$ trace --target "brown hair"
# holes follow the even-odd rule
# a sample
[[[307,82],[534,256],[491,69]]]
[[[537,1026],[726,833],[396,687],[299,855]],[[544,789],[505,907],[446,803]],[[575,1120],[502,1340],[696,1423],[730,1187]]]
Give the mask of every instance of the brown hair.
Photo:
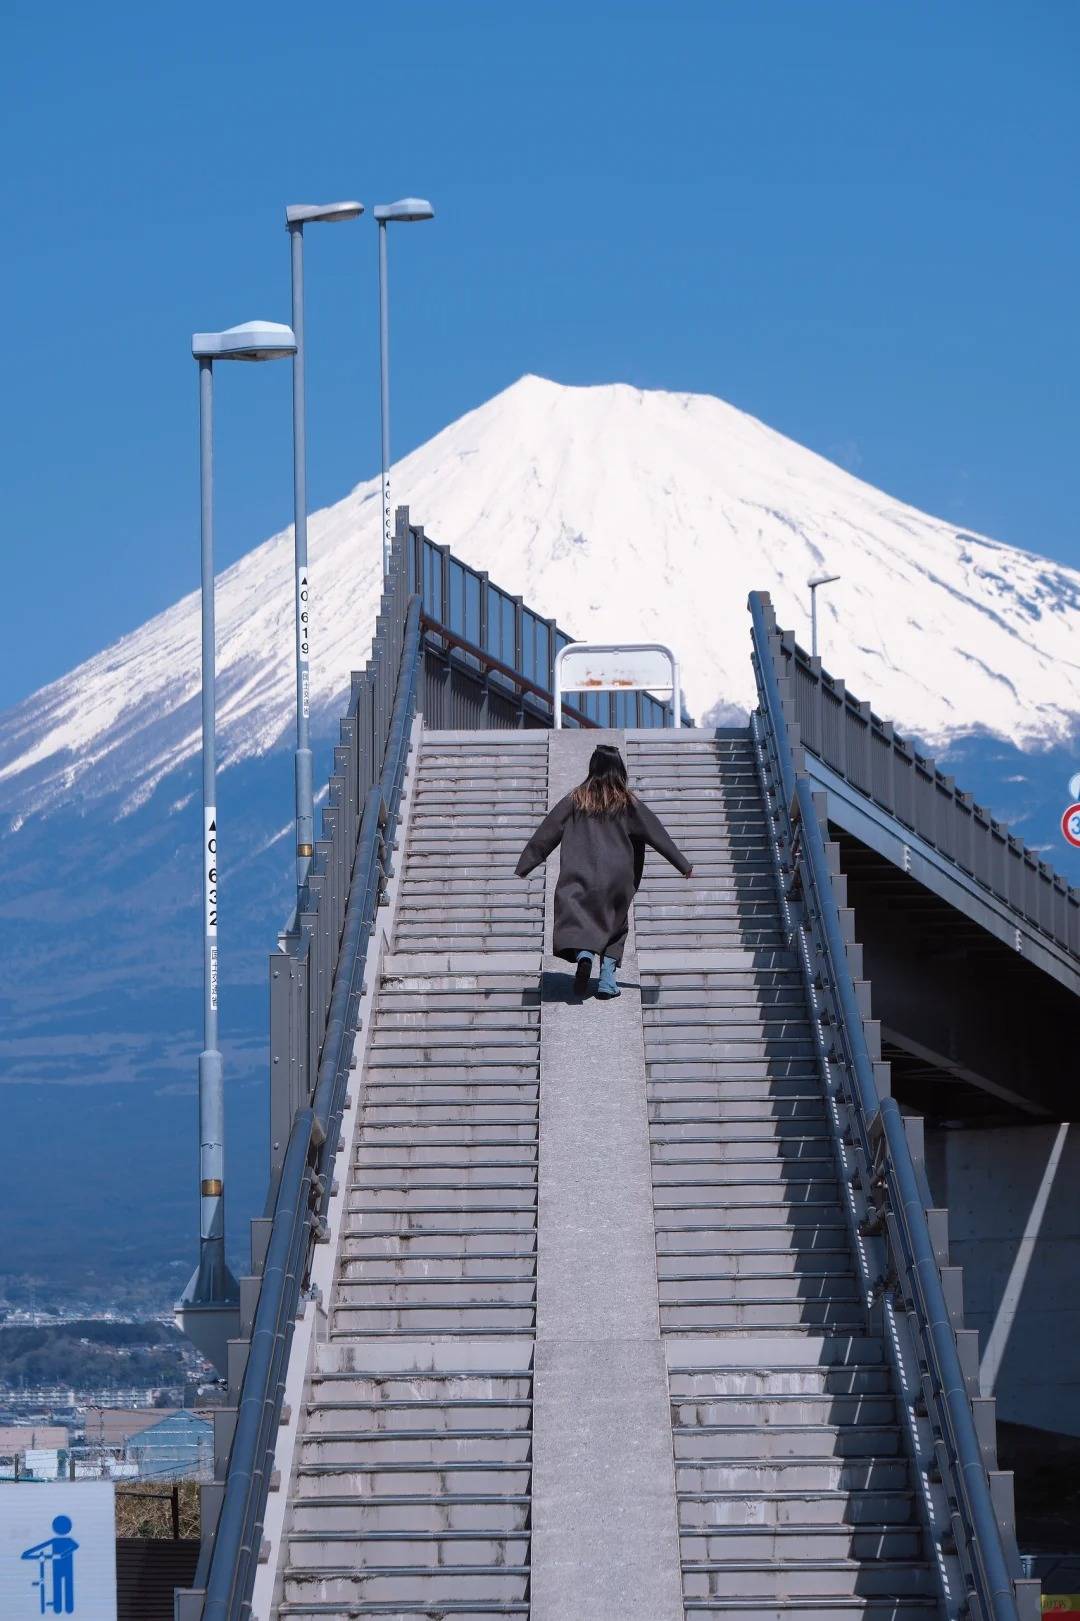
[[[634,801],[628,786],[626,768],[619,750],[609,745],[601,745],[594,749],[590,762],[588,778],[571,792],[571,801],[575,809],[589,815],[607,816],[627,811]]]

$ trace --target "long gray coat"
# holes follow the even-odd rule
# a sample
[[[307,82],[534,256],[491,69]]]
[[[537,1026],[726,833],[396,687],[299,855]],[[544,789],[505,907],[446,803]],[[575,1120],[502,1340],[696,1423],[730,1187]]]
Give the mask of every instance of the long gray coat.
[[[627,811],[605,816],[588,814],[575,808],[569,794],[550,811],[524,849],[516,868],[517,876],[525,877],[561,844],[561,868],[554,899],[554,954],[572,962],[582,950],[597,952],[621,963],[627,932],[630,905],[641,880],[646,845],[656,851],[685,876],[692,865],[677,848],[656,816],[637,798]]]

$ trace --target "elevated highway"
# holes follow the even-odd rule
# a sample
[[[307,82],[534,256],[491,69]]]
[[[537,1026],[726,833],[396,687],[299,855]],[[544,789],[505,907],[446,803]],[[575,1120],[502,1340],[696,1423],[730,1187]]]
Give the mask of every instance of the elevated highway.
[[[936,938],[965,930],[959,954],[1000,951],[1050,1007],[1075,996],[1077,896],[1050,875],[1051,909],[983,878],[939,821],[934,838],[857,783],[855,758],[809,748],[801,654],[776,628],[767,597],[750,600],[759,707],[744,729],[670,731],[662,704],[639,695],[589,696],[551,731],[551,665],[564,634],[435,546],[401,514],[372,662],[355,680],[309,892],[271,959],[272,1158],[267,1215],[256,1224],[227,1375],[236,1406],[217,1420],[219,1483],[204,1493],[205,1544],[195,1589],[177,1595],[177,1619],[503,1616],[542,1621],[664,1621],[737,1612],[776,1621],[929,1616],[1035,1621],[1039,1585],[1021,1578],[1009,1475],[997,1466],[994,1399],[969,1320],[920,1108],[938,1129],[1058,1117],[1044,1073],[978,1045],[978,975],[971,1017],[940,1031],[941,1006],[901,947],[924,910]],[[557,857],[525,883],[512,876],[518,853],[541,814],[579,778],[598,737],[624,748],[633,783],[695,863],[689,884],[648,860],[617,1003],[576,998],[550,944]]]

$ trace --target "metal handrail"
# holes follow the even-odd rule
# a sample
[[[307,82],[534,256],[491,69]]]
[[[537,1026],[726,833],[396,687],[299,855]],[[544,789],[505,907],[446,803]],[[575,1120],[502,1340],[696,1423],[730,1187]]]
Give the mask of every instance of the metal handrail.
[[[516,683],[519,674],[524,675],[550,707],[553,701],[555,656],[574,639],[553,620],[531,611],[519,597],[499,587],[484,571],[472,568],[409,521],[408,507],[398,508],[398,534],[403,542],[410,589],[421,595],[424,612],[431,617],[433,634],[468,638],[471,657],[498,658],[502,674]],[[667,723],[671,705],[646,693],[591,693],[577,707],[596,726],[659,726]],[[634,720],[626,717],[625,703],[634,698]],[[497,622],[494,645],[490,637]]]
[[[422,628],[464,653],[483,667],[485,673],[495,672],[514,684],[520,692],[533,695],[549,708],[554,709],[554,693],[514,669],[423,610],[421,617]],[[564,701],[561,709],[582,728],[597,728],[601,723]]]
[[[1080,955],[1080,892],[1036,850],[955,784],[954,778],[849,691],[845,683],[829,673],[787,633],[781,633],[778,642],[805,748],[850,786],[905,827],[978,886],[1023,916],[1031,928],[1074,956]]]
[[[382,860],[385,832],[390,843],[403,781],[421,647],[419,598],[413,597],[409,604],[395,696],[380,781],[369,790],[364,807],[316,1086],[311,1106],[295,1114],[277,1189],[270,1237],[266,1255],[203,1606],[204,1621],[235,1621],[246,1612],[257,1566],[265,1507],[293,1328],[330,1189],[349,1066],[350,1006],[362,981],[380,890],[386,876]]]
[[[749,600],[759,697],[783,792],[784,807],[804,889],[838,1009],[838,1029],[855,1085],[853,1112],[868,1166],[874,1163],[873,1141],[876,1136],[883,1151],[877,1155],[896,1229],[906,1252],[904,1269],[916,1284],[911,1301],[929,1363],[929,1374],[948,1433],[946,1439],[954,1476],[953,1484],[971,1558],[972,1574],[984,1615],[999,1621],[1017,1621],[1018,1610],[965,1380],[905,1127],[895,1098],[880,1098],[848,957],[822,831],[808,775],[800,769],[788,733],[788,719],[776,669],[764,594],[753,592]],[[894,1242],[887,1228],[886,1243]]]

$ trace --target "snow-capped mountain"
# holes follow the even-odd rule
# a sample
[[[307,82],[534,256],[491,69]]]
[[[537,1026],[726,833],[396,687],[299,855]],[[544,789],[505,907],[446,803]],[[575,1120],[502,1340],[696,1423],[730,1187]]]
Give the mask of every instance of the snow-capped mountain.
[[[1024,747],[1061,743],[1075,731],[1080,706],[1080,573],[918,512],[711,396],[642,391],[622,385],[569,388],[530,375],[447,428],[396,466],[393,489],[436,538],[580,637],[660,639],[674,644],[681,656],[688,706],[699,718],[753,702],[746,595],[754,587],[772,591],[781,623],[805,630],[809,608],[806,578],[823,567],[843,577],[820,601],[824,661],[886,716],[938,746],[957,734],[984,730]],[[108,799],[118,812],[133,810],[198,747],[198,603],[194,593],[0,718],[0,805],[14,820],[69,802]],[[259,545],[219,577],[219,754],[224,768],[265,753],[288,733],[293,713],[291,529]],[[364,662],[378,590],[379,514],[377,483],[370,480],[310,520],[314,614],[312,703],[325,720],[339,712],[350,669]]]
[[[423,445],[394,469],[393,492],[435,538],[579,637],[662,639],[679,650],[691,712],[716,718],[753,703],[747,593],[769,588],[781,621],[807,637],[807,576],[824,568],[843,577],[822,596],[822,645],[827,665],[882,714],[951,755],[958,779],[1029,838],[1051,839],[1074,758],[1068,747],[1080,722],[1080,574],[926,516],[883,494],[713,397],[642,392],[625,386],[567,388],[529,376]],[[5,1126],[0,1136],[0,1279],[36,1277],[53,1297],[118,1299],[128,1286],[159,1289],[162,1306],[190,1274],[196,1225],[195,1081],[201,1010],[198,601],[193,594],[0,717],[0,1084]],[[222,1038],[226,1063],[229,1229],[239,1271],[244,1219],[259,1207],[265,1187],[267,954],[292,900],[292,534],[287,530],[258,546],[218,578]],[[350,670],[365,662],[375,610],[380,546],[378,484],[370,481],[311,519],[313,704],[317,781],[324,781]],[[1052,859],[1072,877],[1080,856],[1057,843]]]

